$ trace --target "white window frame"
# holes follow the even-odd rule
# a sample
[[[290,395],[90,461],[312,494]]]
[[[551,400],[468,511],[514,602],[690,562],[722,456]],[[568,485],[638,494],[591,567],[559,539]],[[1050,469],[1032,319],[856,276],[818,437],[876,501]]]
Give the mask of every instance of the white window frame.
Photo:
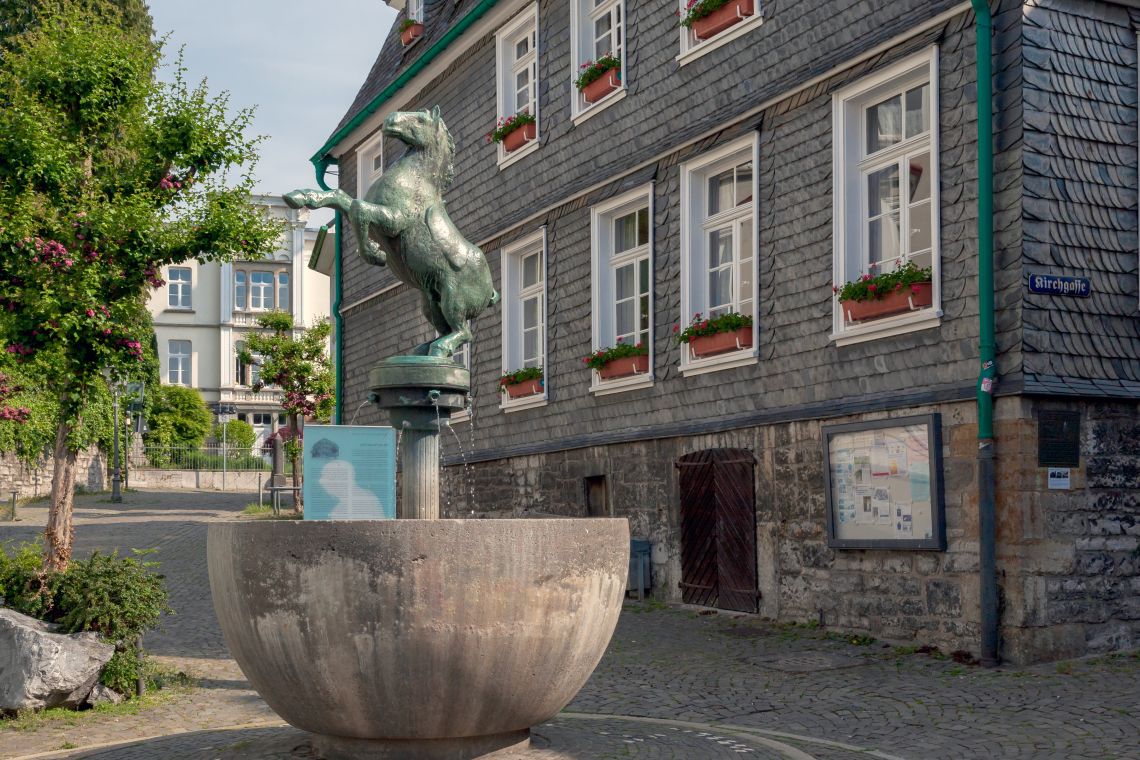
[[[275,273],[275,281],[274,290],[276,310],[289,311],[291,302],[292,290],[292,274],[287,270],[280,270]],[[282,298],[282,290],[284,289],[284,298]]]
[[[424,10],[425,0],[407,0],[406,5],[406,18],[420,23],[424,23]]]
[[[529,65],[531,69],[531,87],[533,110],[536,120],[536,135],[534,140],[510,153],[506,152],[501,142],[496,144],[498,167],[502,169],[537,150],[541,141],[541,117],[539,101],[538,6],[537,2],[520,13],[496,33],[496,92],[497,96],[496,119],[514,115],[519,109],[511,107],[514,103],[514,73],[522,66]],[[517,64],[514,55],[514,43],[529,30],[533,37],[533,45],[523,64]]]
[[[653,369],[655,360],[654,303],[655,258],[654,253],[654,183],[649,183],[591,208],[591,279],[592,351],[615,345],[615,326],[616,319],[612,280],[615,267],[648,258],[649,275],[648,292],[649,310],[648,339],[646,344],[649,350],[649,372],[645,374],[603,381],[592,369],[590,391],[597,396],[652,386],[654,381]],[[647,208],[649,222],[648,239],[645,245],[613,256],[614,234],[613,224],[617,218],[642,208]]]
[[[248,273],[242,269],[234,269],[233,275],[234,311],[248,311],[249,295],[249,280]],[[241,293],[240,299],[237,295]],[[241,282],[239,286],[239,278]]]
[[[679,53],[676,59],[680,65],[685,65],[694,61],[708,53],[746,34],[763,24],[763,0],[754,0],[754,13],[750,16],[713,37],[704,41],[698,40],[690,29],[678,24],[680,35]],[[681,14],[685,13],[686,0],[678,0],[678,9]]]
[[[576,125],[624,98],[627,93],[627,70],[626,59],[628,55],[627,36],[627,16],[625,0],[608,0],[595,8],[592,0],[571,0],[571,51],[572,55],[571,78],[571,109],[572,121]],[[595,18],[612,11],[616,6],[619,10],[621,20],[618,44],[621,63],[619,88],[595,103],[587,103],[575,84],[581,65],[587,60],[595,60],[593,26]]]
[[[500,393],[500,408],[507,412],[544,405],[548,402],[550,383],[549,368],[549,282],[547,230],[544,226],[535,232],[503,248],[501,254],[501,280],[503,287],[502,310],[503,317],[502,332],[502,373],[512,372],[522,367],[521,299],[523,295],[521,284],[521,264],[523,257],[538,252],[541,257],[542,271],[541,293],[542,297],[542,363],[544,378],[543,393],[511,400],[505,393]]]
[[[706,236],[707,178],[740,162],[747,155],[751,157],[753,168],[752,207],[746,215],[727,214],[735,221],[750,215],[752,220],[753,344],[751,348],[699,359],[693,358],[686,344],[681,345],[680,371],[684,375],[693,375],[756,363],[758,355],[759,274],[758,265],[760,260],[758,203],[759,195],[759,144],[757,131],[698,157],[681,165],[681,308],[679,325],[682,330],[689,325],[695,312],[707,313],[707,271],[703,262],[707,261]]]
[[[930,201],[934,216],[931,233],[931,258],[933,274],[933,302],[930,308],[883,318],[859,325],[845,325],[840,303],[833,298],[833,323],[830,338],[837,347],[940,326],[942,316],[940,246],[941,209],[939,191],[940,177],[938,63],[938,47],[932,46],[925,51],[898,62],[833,93],[833,281],[839,287],[858,276],[861,272],[852,272],[848,254],[853,240],[863,247],[862,220],[866,205],[861,166],[863,148],[866,144],[865,109],[897,89],[908,89],[923,81],[930,81],[930,128],[928,137],[908,138],[883,153],[902,154],[920,150],[929,143],[932,173]]]
[[[357,198],[363,198],[371,186],[383,173],[383,133],[379,131],[361,144],[357,151]],[[374,168],[378,161],[380,169]]]
[[[249,296],[249,311],[258,312],[270,311],[274,309],[276,293],[276,277],[274,272],[270,270],[247,270],[247,285]],[[254,275],[269,275],[269,283],[257,283],[256,287],[261,292],[263,305],[254,306]],[[268,306],[264,305],[266,300],[264,291],[268,291]]]
[[[169,339],[167,350],[167,384],[189,387],[193,387],[193,364],[192,360],[193,352],[192,341],[184,339]],[[186,352],[175,351],[176,343],[178,350],[182,348],[185,343]]]
[[[170,266],[167,275],[168,297],[168,310],[183,311],[193,311],[192,289],[193,277],[193,271],[191,267],[179,266]],[[185,273],[185,279],[181,278],[181,273]],[[180,274],[176,278],[176,273]]]

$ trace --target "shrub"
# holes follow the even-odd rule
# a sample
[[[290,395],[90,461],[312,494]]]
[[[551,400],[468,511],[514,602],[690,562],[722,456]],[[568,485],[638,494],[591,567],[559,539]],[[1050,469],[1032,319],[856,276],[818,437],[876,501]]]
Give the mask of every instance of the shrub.
[[[0,604],[23,614],[42,619],[49,612],[51,605],[51,597],[50,590],[45,589],[47,577],[41,572],[42,556],[42,548],[36,541],[16,545],[9,554],[9,545],[5,544],[0,551]]]
[[[203,444],[211,427],[211,412],[197,390],[179,386],[161,385],[149,392],[153,394],[153,403],[148,421],[150,431],[147,435],[147,446],[182,446],[197,447]]]
[[[132,645],[148,630],[156,626],[161,615],[173,612],[168,605],[168,596],[163,577],[153,571],[159,564],[141,559],[155,550],[144,551],[134,550],[135,557],[120,557],[116,551],[106,555],[96,551],[86,560],[73,560],[66,571],[52,578],[51,583],[54,593],[56,620],[67,632],[94,631],[104,639],[121,647]]]
[[[247,421],[234,419],[215,427],[213,436],[219,444],[224,439],[231,458],[249,454],[256,440],[256,434],[253,428]]]

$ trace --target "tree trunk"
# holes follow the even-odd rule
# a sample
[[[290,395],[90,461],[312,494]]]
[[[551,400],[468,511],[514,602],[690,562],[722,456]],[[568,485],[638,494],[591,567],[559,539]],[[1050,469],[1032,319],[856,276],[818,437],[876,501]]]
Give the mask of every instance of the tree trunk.
[[[292,414],[290,418],[291,441],[293,445],[290,448],[291,456],[294,502],[294,511],[299,514],[303,514],[303,497],[300,489],[302,480],[300,450],[301,442],[298,436],[299,430],[298,415]]]
[[[77,453],[68,447],[68,438],[72,428],[62,421],[57,427],[54,455],[51,495],[51,503],[45,535],[44,569],[49,572],[61,572],[66,569],[71,558],[74,534],[73,513],[76,473]]]

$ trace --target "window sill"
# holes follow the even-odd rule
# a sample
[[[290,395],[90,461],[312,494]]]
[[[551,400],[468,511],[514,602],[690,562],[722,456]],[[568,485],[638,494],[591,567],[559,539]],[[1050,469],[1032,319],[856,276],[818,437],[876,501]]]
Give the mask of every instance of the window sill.
[[[496,145],[496,149],[499,153],[498,168],[502,170],[534,152],[539,148],[540,144],[541,135],[536,133],[536,137],[527,144],[509,153],[504,153],[503,149],[500,145]]]
[[[838,347],[860,343],[940,326],[942,314],[942,310],[926,309],[919,312],[881,319],[868,324],[850,327],[831,334],[829,338]]]
[[[172,313],[195,314],[195,308],[175,307],[169,307],[164,309],[164,313]]]
[[[508,413],[525,409],[540,407],[546,405],[548,401],[547,392],[515,399],[510,399],[506,394],[500,393],[501,399],[499,408],[504,412]]]
[[[572,123],[576,126],[581,124],[593,116],[625,98],[627,93],[624,83],[621,87],[601,100],[591,105],[587,108],[580,110],[577,114],[572,116]]]
[[[449,424],[452,424],[465,422],[469,422],[471,418],[470,411],[471,410],[465,409],[451,413],[449,420]]]
[[[756,349],[752,348],[747,350],[735,351],[708,358],[683,360],[680,367],[682,376],[696,375],[754,364],[758,362],[758,355]],[[684,350],[688,351],[687,345]]]
[[[591,393],[598,396],[624,392],[637,389],[652,387],[654,383],[652,372],[604,381],[599,380],[597,373],[592,371],[593,381],[589,389]]]
[[[680,53],[676,58],[679,65],[683,66],[724,45],[731,41],[740,37],[759,26],[763,23],[763,17],[759,12],[736,24],[710,39],[696,44]],[[688,30],[682,28],[682,34],[688,34]]]

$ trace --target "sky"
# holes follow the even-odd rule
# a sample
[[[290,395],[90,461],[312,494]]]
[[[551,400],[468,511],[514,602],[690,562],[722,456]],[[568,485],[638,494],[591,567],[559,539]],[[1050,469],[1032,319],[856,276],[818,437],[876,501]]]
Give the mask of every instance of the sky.
[[[260,147],[261,159],[254,171],[256,192],[278,195],[293,189],[316,187],[314,171],[308,159],[322,146],[349,107],[375,59],[396,14],[381,0],[326,0],[320,3],[282,0],[148,0],[157,34],[168,35],[164,79],[169,75],[171,61],[183,46],[189,81],[195,83],[205,78],[212,94],[229,91],[231,108],[257,106],[250,133],[267,136]],[[318,226],[332,218],[331,212],[314,211],[309,226]],[[337,15],[326,19],[321,13],[326,10]]]

